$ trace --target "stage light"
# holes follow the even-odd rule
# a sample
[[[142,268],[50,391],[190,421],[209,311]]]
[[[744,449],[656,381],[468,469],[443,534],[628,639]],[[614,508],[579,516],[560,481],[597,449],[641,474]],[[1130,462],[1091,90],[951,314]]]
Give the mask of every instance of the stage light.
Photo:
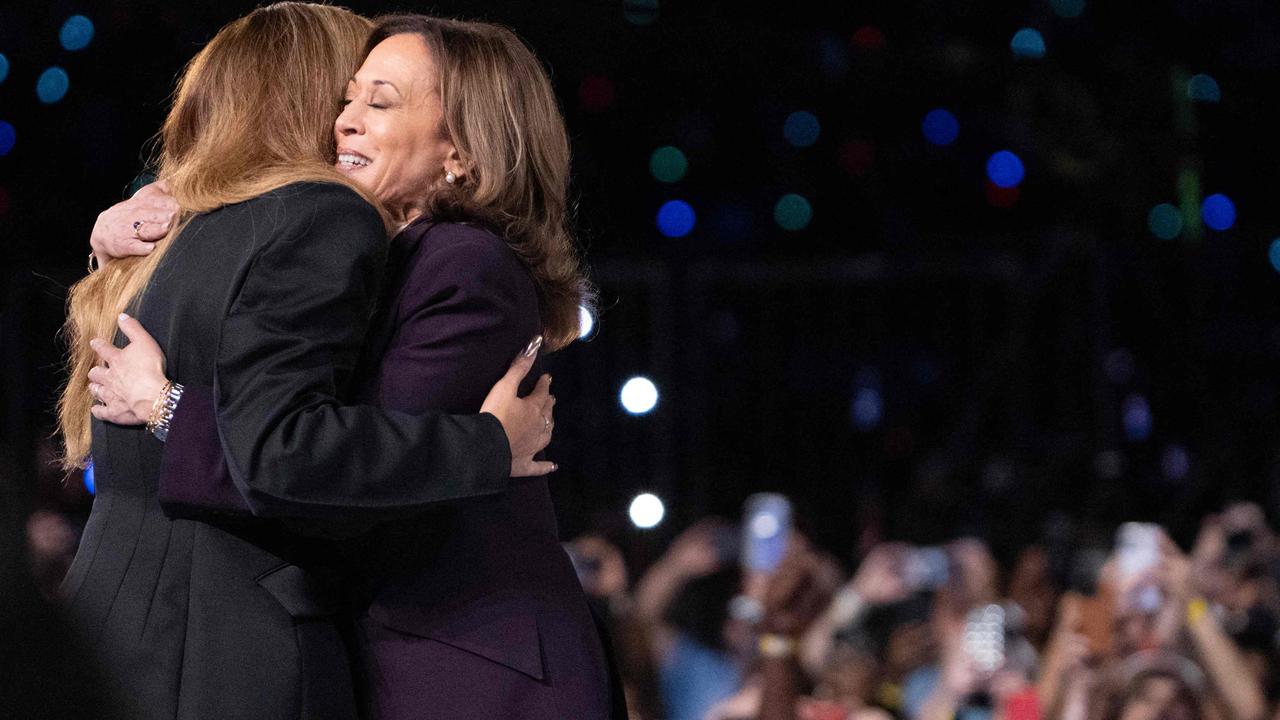
[[[36,88],[37,95],[41,102],[48,104],[60,101],[66,94],[69,88],[69,77],[64,69],[53,66],[46,69],[39,77]]]
[[[682,179],[687,172],[688,164],[686,156],[678,148],[671,146],[663,146],[654,151],[650,159],[650,167],[651,173],[659,182],[674,183]]]
[[[775,222],[784,230],[793,231],[802,230],[809,225],[812,217],[812,208],[808,200],[799,194],[788,194],[781,197],[775,206],[774,213]]]
[[[995,152],[989,159],[986,166],[987,177],[997,186],[1003,188],[1010,188],[1020,184],[1024,178],[1025,170],[1022,162],[1018,156],[1012,152],[1007,150]]]
[[[1122,414],[1122,422],[1126,436],[1130,441],[1141,442],[1149,438],[1152,431],[1153,419],[1148,401],[1143,396],[1135,394],[1129,396],[1124,400]]]
[[[658,211],[656,220],[659,231],[668,238],[679,238],[688,235],[696,224],[696,213],[688,203],[681,200],[673,200],[663,204]]]
[[[1040,32],[1031,28],[1022,28],[1015,33],[1010,44],[1012,50],[1015,56],[1033,59],[1043,58],[1046,52],[1045,42]]]
[[[1178,445],[1170,445],[1163,452],[1161,465],[1165,476],[1171,480],[1179,481],[1185,478],[1190,469],[1190,460],[1188,452],[1182,447]]]
[[[1202,203],[1201,212],[1205,225],[1214,230],[1223,231],[1230,229],[1234,225],[1236,218],[1236,210],[1233,202],[1226,196],[1222,194],[1214,194],[1206,197]]]
[[[16,140],[16,130],[13,125],[6,121],[0,120],[0,157],[8,155],[14,147]]]
[[[870,431],[880,424],[883,412],[883,402],[879,391],[872,387],[860,387],[855,392],[850,411],[854,427],[861,431]]]
[[[620,394],[620,401],[625,410],[632,415],[640,415],[647,414],[655,408],[658,402],[659,394],[655,384],[647,378],[640,376],[629,379],[624,385]]]
[[[9,73],[10,64],[6,56],[2,53],[0,53],[0,83],[3,83]]]
[[[1187,92],[1190,99],[1194,101],[1210,103],[1218,103],[1221,99],[1221,92],[1217,81],[1208,74],[1196,74],[1189,79],[1187,85]]]
[[[94,26],[90,19],[82,15],[73,15],[62,25],[59,35],[60,43],[65,50],[72,51],[82,50],[89,45],[94,36]]]
[[[83,485],[90,495],[96,495],[96,483],[94,465],[93,461],[90,460],[83,472]]]
[[[591,113],[597,113],[606,111],[612,107],[615,99],[615,92],[613,84],[608,78],[596,75],[589,75],[584,77],[579,86],[579,101],[584,111]]]
[[[624,12],[624,18],[633,25],[643,26],[651,24],[657,20],[659,15],[659,0],[624,0],[623,4]]]
[[[934,145],[943,146],[949,145],[957,139],[959,131],[958,119],[949,111],[941,107],[930,111],[926,114],[922,122],[922,132],[927,141]]]
[[[887,42],[884,34],[878,27],[872,26],[864,26],[855,31],[852,37],[852,44],[858,49],[865,52],[871,52],[883,50]]]
[[[849,174],[860,177],[866,175],[874,165],[875,153],[875,147],[871,142],[861,139],[850,139],[841,145],[838,152],[839,163]]]
[[[815,114],[805,111],[797,111],[790,114],[786,119],[784,125],[784,136],[789,143],[796,147],[809,147],[816,143],[820,134],[820,122]]]
[[[1085,0],[1051,0],[1051,5],[1055,13],[1060,17],[1068,19],[1072,19],[1080,17],[1083,13],[1086,5]]]
[[[1280,272],[1280,238],[1276,238],[1270,244],[1268,254],[1271,265],[1278,272]]]
[[[642,529],[650,529],[660,524],[665,515],[665,508],[661,499],[652,493],[641,493],[634,498],[630,504],[628,512],[631,521],[635,527]]]
[[[1162,203],[1153,207],[1148,216],[1148,226],[1153,235],[1164,240],[1171,240],[1175,238],[1183,231],[1183,220],[1181,211],[1173,205],[1168,203]]]
[[[586,307],[579,305],[579,330],[578,339],[585,339],[590,336],[595,326],[595,320],[591,312]]]

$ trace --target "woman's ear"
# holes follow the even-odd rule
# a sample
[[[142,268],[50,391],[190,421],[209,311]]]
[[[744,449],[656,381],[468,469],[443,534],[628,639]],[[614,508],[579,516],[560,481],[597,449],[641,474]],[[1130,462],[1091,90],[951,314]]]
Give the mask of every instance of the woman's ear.
[[[461,157],[456,147],[451,147],[444,163],[445,171],[454,175],[459,183],[469,179],[469,165]]]

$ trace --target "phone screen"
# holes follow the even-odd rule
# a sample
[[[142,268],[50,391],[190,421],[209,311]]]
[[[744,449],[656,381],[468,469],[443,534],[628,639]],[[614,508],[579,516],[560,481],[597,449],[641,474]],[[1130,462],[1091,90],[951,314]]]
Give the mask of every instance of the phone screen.
[[[791,504],[785,496],[774,493],[758,493],[747,498],[743,525],[742,560],[744,569],[754,572],[770,573],[775,570],[785,554],[787,547],[787,541],[792,529],[792,519]]]

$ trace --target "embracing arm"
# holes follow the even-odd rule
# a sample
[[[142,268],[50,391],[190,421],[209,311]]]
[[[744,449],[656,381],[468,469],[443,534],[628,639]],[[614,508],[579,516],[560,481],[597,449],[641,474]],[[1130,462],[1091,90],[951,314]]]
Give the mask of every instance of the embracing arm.
[[[217,428],[202,425],[210,415],[199,413],[200,388],[180,403],[167,451],[175,452],[187,429],[202,439],[195,466],[210,459],[211,437],[216,437],[225,457],[225,468],[204,464],[228,476],[254,514],[304,518],[379,517],[443,500],[502,491],[511,475],[545,474],[555,466],[531,460],[547,440],[543,415],[551,411],[545,380],[530,398],[517,399],[518,367],[503,377],[485,400],[484,413],[464,416],[386,412],[369,406],[341,407],[336,398],[341,385],[353,367],[366,331],[385,243],[377,215],[349,192],[327,192],[305,217],[287,219],[286,228],[264,240],[223,320],[214,387],[208,396]],[[138,364],[128,360],[136,342],[121,351],[109,346],[100,351],[111,369],[99,368],[100,389],[116,387],[110,377]],[[183,459],[176,454],[166,460],[168,471]],[[218,478],[201,477],[206,487]]]

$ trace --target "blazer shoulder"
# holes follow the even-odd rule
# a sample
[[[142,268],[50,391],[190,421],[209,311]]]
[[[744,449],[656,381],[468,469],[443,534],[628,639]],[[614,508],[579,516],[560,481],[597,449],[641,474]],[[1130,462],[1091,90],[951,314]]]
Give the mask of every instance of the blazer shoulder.
[[[379,212],[353,189],[339,183],[315,182],[295,182],[276,188],[241,204],[240,222],[249,224],[249,230],[261,244],[287,242],[305,238],[310,242],[333,244],[349,243],[355,246],[380,246],[386,243],[386,229]]]
[[[441,223],[429,229],[422,241],[422,246],[410,271],[405,287],[406,297],[424,301],[439,297],[440,293],[461,293],[464,297],[481,298],[537,308],[537,293],[533,278],[527,267],[503,237],[482,226],[460,223]]]
[[[434,225],[423,238],[422,264],[444,268],[455,267],[491,278],[498,274],[507,274],[514,278],[528,275],[527,268],[504,238],[487,227],[466,223],[447,222]]]

